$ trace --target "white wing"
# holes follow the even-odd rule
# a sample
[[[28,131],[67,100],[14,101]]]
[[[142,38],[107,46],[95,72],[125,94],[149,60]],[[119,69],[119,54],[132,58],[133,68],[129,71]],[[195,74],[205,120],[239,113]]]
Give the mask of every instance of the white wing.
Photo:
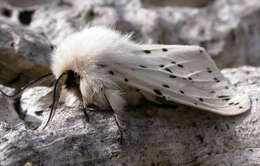
[[[175,102],[195,107],[219,114],[227,116],[237,115],[247,111],[250,107],[250,100],[247,95],[237,91],[231,84],[222,74],[213,61],[203,48],[196,46],[159,45],[143,45],[141,50],[134,51],[135,57],[124,58],[125,60],[110,62],[109,67],[113,73],[113,79],[117,81],[139,89],[147,99],[159,103],[162,101]]]

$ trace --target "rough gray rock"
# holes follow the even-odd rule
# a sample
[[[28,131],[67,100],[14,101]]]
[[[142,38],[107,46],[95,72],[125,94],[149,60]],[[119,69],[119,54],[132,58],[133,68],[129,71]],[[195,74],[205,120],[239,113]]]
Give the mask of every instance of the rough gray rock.
[[[177,7],[173,5],[166,7],[156,7],[152,0],[138,0],[128,1],[124,0],[120,1],[112,0],[86,1],[77,1],[66,0],[62,1],[55,1],[40,7],[35,0],[36,7],[21,9],[13,8],[9,6],[8,10],[14,13],[13,20],[27,26],[40,34],[44,34],[53,44],[57,44],[63,40],[67,35],[75,31],[78,31],[88,25],[106,25],[113,26],[121,31],[125,33],[134,33],[133,38],[139,42],[152,43],[179,44],[191,44],[200,45],[206,48],[216,61],[219,67],[229,67],[243,65],[259,65],[260,62],[258,56],[259,49],[258,44],[258,18],[260,7],[260,1],[256,0],[245,1],[243,0],[220,0],[212,1],[202,8],[181,7]],[[182,2],[184,3],[198,5],[202,2],[210,2],[201,0],[192,1],[165,0],[159,4],[170,3],[177,3]],[[2,14],[7,16],[6,7],[2,7]]]
[[[9,134],[14,131],[17,130],[24,129],[24,123],[20,118],[16,112],[15,109],[14,101],[5,97],[0,94],[0,138],[1,138],[7,134]],[[8,88],[1,85],[0,84],[1,91],[2,89],[5,93],[9,94],[14,92],[14,89]]]
[[[8,86],[18,88],[32,80],[37,78],[41,75],[45,74],[50,71],[49,62],[50,58],[51,46],[45,38],[40,35],[36,34],[29,30],[25,29],[19,25],[8,20],[0,17],[0,83]]]
[[[30,163],[34,165],[124,165],[137,166],[141,165],[145,166],[158,165],[183,165],[187,166],[200,165],[238,165],[242,166],[251,165],[259,165],[259,133],[260,118],[259,107],[260,91],[255,90],[260,86],[259,75],[260,68],[245,67],[237,69],[229,69],[222,71],[239,89],[249,93],[252,100],[252,108],[250,112],[236,117],[223,117],[198,110],[189,107],[179,106],[175,108],[164,108],[149,104],[145,104],[138,108],[132,108],[122,114],[118,115],[123,133],[124,142],[121,146],[118,140],[119,136],[119,132],[114,118],[112,112],[89,112],[91,122],[87,123],[84,120],[84,116],[77,105],[69,105],[63,104],[59,106],[57,113],[50,125],[46,130],[17,130],[6,134],[1,139],[0,150],[2,152],[0,156],[0,164],[9,166],[14,165],[22,165],[26,163]],[[50,88],[34,88],[25,92],[22,98],[22,102],[28,112],[39,112],[32,116],[40,121],[47,119],[50,100],[45,97],[39,97],[50,92]],[[32,107],[26,107],[26,105],[35,105]]]
[[[204,7],[210,4],[211,3],[212,3],[216,0],[159,0],[161,1],[155,0],[142,0],[142,1],[145,5],[152,6],[150,5],[157,6],[175,6],[192,7]]]
[[[28,8],[39,7],[40,5],[44,5],[52,2],[55,0],[0,0],[0,2],[6,4],[4,5],[9,5],[13,7],[24,8]]]
[[[152,0],[147,0],[143,1],[139,0],[128,1],[124,0],[120,1],[112,0],[86,1],[76,1],[55,1],[43,6],[39,6],[35,0],[36,7],[21,9],[2,7],[2,15],[6,16],[11,12],[15,13],[12,19],[24,25],[28,26],[40,34],[44,34],[55,44],[60,42],[69,34],[75,31],[78,31],[86,26],[98,25],[103,24],[113,26],[123,32],[134,33],[134,39],[138,41],[149,43],[182,44],[193,44],[200,45],[206,48],[216,61],[219,67],[229,67],[241,65],[259,65],[258,51],[259,49],[258,45],[259,39],[257,38],[258,28],[258,18],[260,7],[260,1],[256,0],[244,1],[246,0],[222,0],[212,1],[202,8],[197,8],[177,7],[173,5],[169,7],[156,7]],[[210,2],[208,1],[199,0],[195,1],[187,1],[187,3],[193,3],[198,5],[202,2]],[[181,1],[174,0],[170,1],[166,0],[162,2],[173,3],[177,3]],[[24,19],[21,19],[21,15],[25,15]],[[160,1],[161,5],[165,4]],[[186,1],[181,2],[186,3]]]

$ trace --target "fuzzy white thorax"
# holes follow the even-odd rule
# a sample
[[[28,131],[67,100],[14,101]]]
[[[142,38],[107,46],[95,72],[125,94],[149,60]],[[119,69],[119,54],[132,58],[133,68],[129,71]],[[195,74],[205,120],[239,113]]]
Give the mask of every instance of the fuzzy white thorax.
[[[87,75],[91,72],[91,68],[97,63],[105,61],[109,61],[115,57],[117,59],[121,57],[123,58],[127,56],[132,50],[136,50],[139,46],[131,41],[129,39],[130,35],[122,35],[118,32],[114,30],[101,26],[91,27],[83,30],[83,31],[75,33],[67,37],[58,47],[55,51],[52,57],[52,70],[55,76],[58,77],[64,72],[68,70],[72,70],[78,73],[83,73],[81,74]]]
[[[102,109],[106,109],[108,106],[107,99],[103,97],[106,95],[108,99],[114,102],[109,104],[119,107],[114,109],[121,109],[125,102],[121,95],[121,91],[117,84],[108,77],[107,71],[97,68],[98,64],[108,63],[112,61],[124,61],[133,55],[132,51],[139,49],[139,45],[134,43],[128,39],[131,37],[128,35],[122,35],[118,32],[114,30],[105,27],[99,26],[97,27],[91,27],[83,30],[83,31],[75,33],[67,37],[57,48],[54,53],[52,57],[52,70],[57,79],[62,74],[70,69],[80,75],[81,79],[80,84],[80,90],[83,97],[84,104],[89,103],[98,105]]]

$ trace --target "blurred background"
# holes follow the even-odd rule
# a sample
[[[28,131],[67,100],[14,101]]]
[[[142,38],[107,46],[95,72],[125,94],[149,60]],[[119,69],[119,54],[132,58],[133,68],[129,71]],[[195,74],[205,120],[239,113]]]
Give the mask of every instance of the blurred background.
[[[53,49],[58,44],[69,34],[82,29],[87,26],[100,25],[105,25],[113,27],[124,33],[133,33],[133,40],[144,43],[199,45],[206,49],[216,62],[219,68],[231,68],[245,65],[258,66],[260,63],[260,49],[259,45],[260,41],[260,0],[0,0],[0,83],[12,87],[19,87],[29,80],[49,71],[50,56]]]

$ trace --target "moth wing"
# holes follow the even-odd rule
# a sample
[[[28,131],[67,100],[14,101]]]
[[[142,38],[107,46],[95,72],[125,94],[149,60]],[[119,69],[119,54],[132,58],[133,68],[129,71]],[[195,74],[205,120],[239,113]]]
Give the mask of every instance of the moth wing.
[[[125,84],[140,90],[147,99],[158,103],[162,103],[162,101],[174,102],[183,104],[209,111],[220,115],[229,116],[237,115],[245,112],[250,109],[250,100],[247,94],[242,93],[236,90],[234,86],[224,77],[211,58],[202,47],[194,46],[166,45],[143,45],[141,49],[133,52],[133,57],[125,57],[124,60],[109,62],[113,64],[109,67],[115,74],[112,76],[115,81]]]

